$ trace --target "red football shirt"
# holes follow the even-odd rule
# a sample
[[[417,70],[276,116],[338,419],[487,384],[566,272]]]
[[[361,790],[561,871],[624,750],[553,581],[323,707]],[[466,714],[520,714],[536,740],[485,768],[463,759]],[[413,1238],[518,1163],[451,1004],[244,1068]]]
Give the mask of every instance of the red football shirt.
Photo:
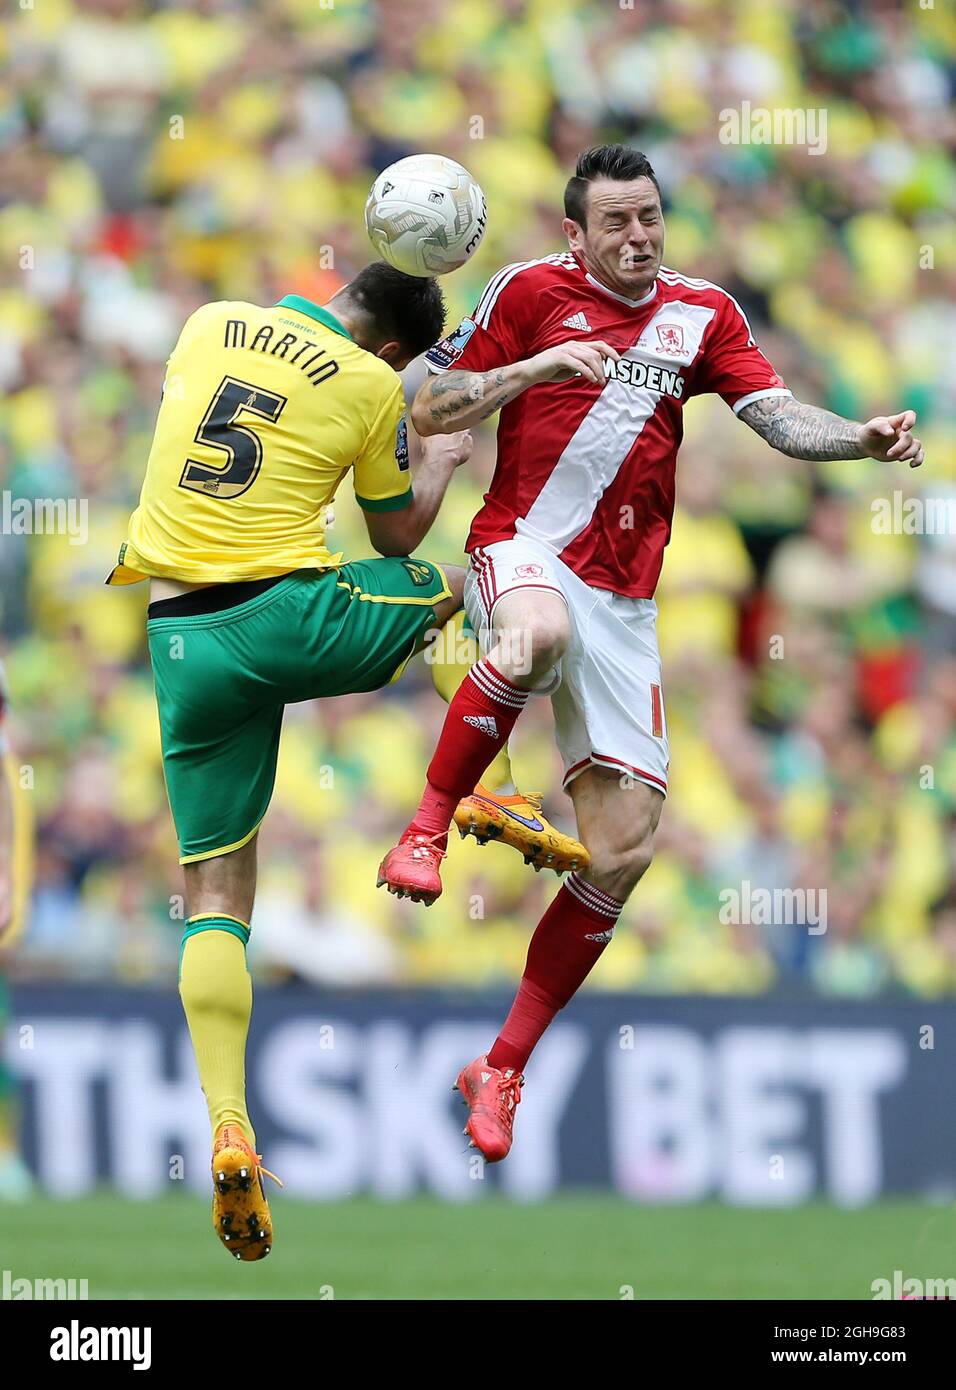
[[[567,252],[505,267],[489,282],[471,318],[425,355],[431,371],[462,370],[481,372],[520,361],[565,341],[603,339],[623,354],[620,362],[605,361],[605,381],[599,385],[583,378],[531,386],[501,410],[497,436],[497,462],[493,480],[468,537],[466,550],[518,536],[529,536],[550,548],[589,585],[631,597],[653,597],[673,519],[676,455],[682,436],[682,403],[691,395],[716,392],[737,412],[756,398],[792,394],[754,342],[748,321],[734,298],[714,284],[662,267],[651,291],[636,301],[614,293],[589,274],[574,254]]]

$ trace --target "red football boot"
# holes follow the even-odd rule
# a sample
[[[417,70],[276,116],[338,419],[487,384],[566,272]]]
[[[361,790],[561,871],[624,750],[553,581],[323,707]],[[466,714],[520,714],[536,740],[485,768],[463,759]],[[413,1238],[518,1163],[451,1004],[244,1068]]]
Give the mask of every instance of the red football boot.
[[[440,862],[446,855],[447,834],[426,834],[409,827],[402,836],[397,846],[386,855],[378,870],[377,887],[386,886],[389,892],[399,897],[406,897],[429,906],[441,895],[442,885],[439,870]]]
[[[459,1090],[471,1112],[464,1132],[489,1163],[501,1161],[508,1155],[512,1144],[514,1113],[521,1098],[520,1089],[524,1083],[524,1077],[510,1069],[503,1071],[489,1066],[487,1056],[478,1058],[462,1070],[453,1089]]]

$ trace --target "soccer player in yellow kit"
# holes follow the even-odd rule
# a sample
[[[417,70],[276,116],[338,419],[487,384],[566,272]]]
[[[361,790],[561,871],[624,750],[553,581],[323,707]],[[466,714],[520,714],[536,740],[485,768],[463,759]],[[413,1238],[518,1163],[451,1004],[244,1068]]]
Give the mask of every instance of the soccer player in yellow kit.
[[[272,1248],[272,1224],[245,1098],[244,1055],[253,995],[245,958],[256,882],[256,834],[271,799],[284,706],[292,702],[376,689],[396,678],[412,654],[461,606],[463,570],[408,557],[430,528],[454,470],[472,452],[469,432],[440,436],[424,447],[412,482],[399,371],[441,336],[445,309],[438,284],[374,262],[323,306],[293,294],[268,307],[241,302],[209,303],[190,316],[171,355],[142,494],[108,583],[151,582],[147,629],[160,721],[166,784],[184,868],[187,910],[178,981],[213,1130],[213,1222],[222,1243],[240,1260],[260,1259]],[[324,511],[349,470],[378,559],[346,563],[325,546]]]
[[[188,912],[180,960],[180,990],[213,1129],[214,1226],[226,1247],[243,1261],[261,1258],[272,1246],[272,1225],[245,1099],[244,1056],[253,995],[245,960],[256,881],[256,833],[271,799],[284,705],[288,703],[376,689],[395,679],[413,653],[461,608],[463,570],[408,557],[432,524],[454,469],[471,455],[470,433],[440,435],[426,445],[412,487],[400,370],[441,336],[445,309],[437,284],[376,263],[366,268],[324,307],[290,294],[269,308],[236,301],[207,304],[189,318],[168,362],[163,397],[141,497],[108,583],[127,584],[150,578],[148,638],[159,712],[166,783],[184,868]],[[461,803],[460,830],[511,844],[537,867],[567,868],[584,849],[561,834],[511,784],[506,748],[475,796]],[[324,512],[349,470],[379,559],[347,563],[325,546]],[[434,683],[447,701],[467,672],[469,640],[457,632],[433,664]]]

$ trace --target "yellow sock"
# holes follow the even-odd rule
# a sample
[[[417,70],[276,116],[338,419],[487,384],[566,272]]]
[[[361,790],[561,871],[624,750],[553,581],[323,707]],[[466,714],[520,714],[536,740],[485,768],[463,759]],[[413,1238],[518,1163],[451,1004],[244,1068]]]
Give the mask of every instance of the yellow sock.
[[[17,1128],[13,1111],[12,1103],[0,1097],[0,1157],[16,1152],[16,1146]]]
[[[478,642],[463,610],[459,610],[445,625],[430,654],[430,662],[434,686],[446,703],[450,703],[468,672],[479,658]],[[513,788],[512,773],[509,751],[506,744],[498,753],[483,775],[482,784],[489,789]]]
[[[202,914],[187,920],[180,962],[179,990],[190,1032],[202,1088],[206,1097],[213,1135],[223,1123],[239,1123],[253,1148],[256,1140],[245,1102],[245,1049],[252,1008],[252,985],[246,962],[245,946],[249,936],[249,926],[226,914]]]

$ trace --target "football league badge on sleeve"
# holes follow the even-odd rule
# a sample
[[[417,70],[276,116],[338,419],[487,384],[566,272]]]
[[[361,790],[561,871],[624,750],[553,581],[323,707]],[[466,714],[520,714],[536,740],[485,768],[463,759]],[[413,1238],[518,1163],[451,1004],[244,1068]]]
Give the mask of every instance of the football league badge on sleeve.
[[[451,367],[461,356],[477,325],[472,319],[466,317],[452,334],[433,346],[426,355],[425,359],[427,363],[441,370]]]

